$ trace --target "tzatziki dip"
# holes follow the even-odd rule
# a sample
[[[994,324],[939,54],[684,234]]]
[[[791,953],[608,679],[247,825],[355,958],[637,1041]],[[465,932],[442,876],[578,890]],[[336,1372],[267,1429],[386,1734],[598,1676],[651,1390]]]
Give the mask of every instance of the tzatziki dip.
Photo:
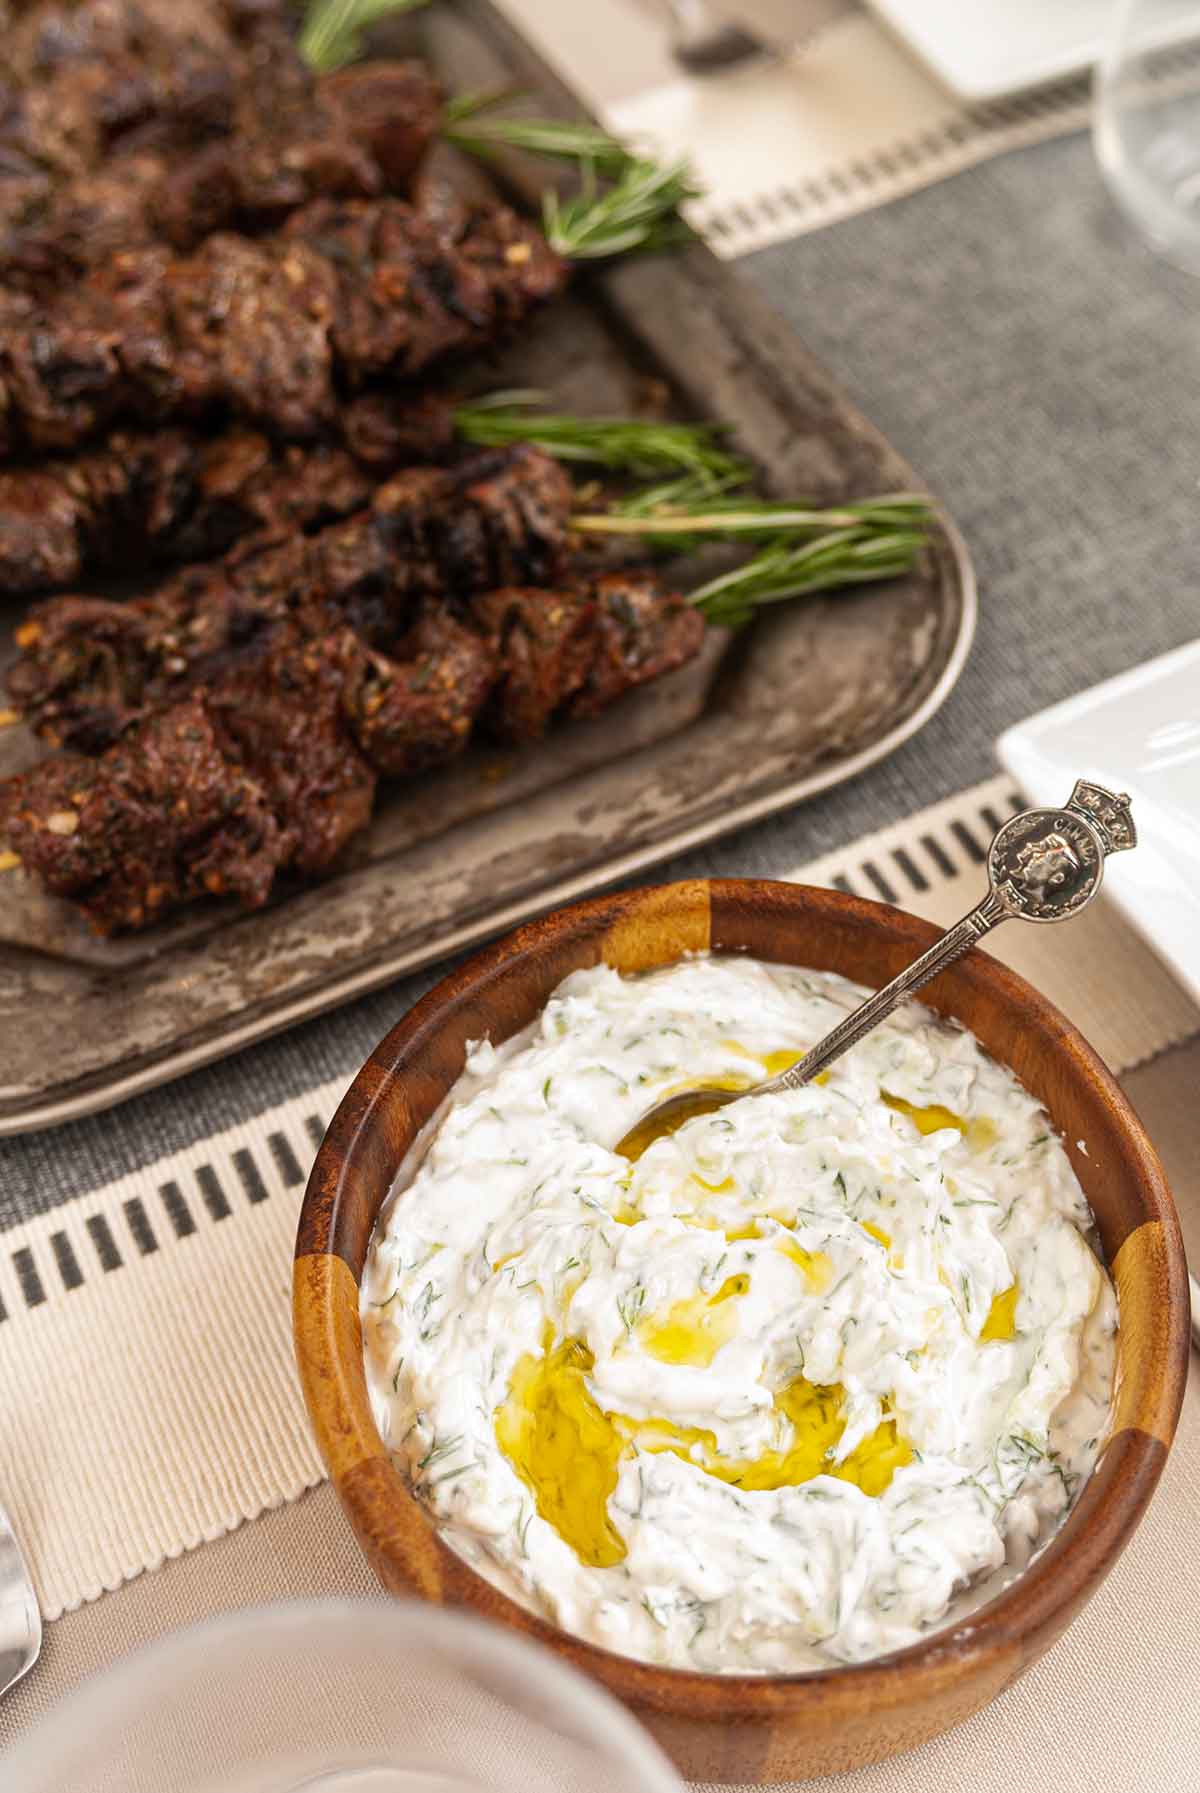
[[[730,1104],[649,1143],[633,1163],[613,1149],[652,1106],[682,1087],[738,1088],[786,1068],[867,993],[840,977],[743,959],[699,957],[635,978],[601,967],[567,977],[532,1028],[499,1049],[481,1041],[382,1215],[363,1279],[362,1314],[373,1414],[397,1465],[449,1544],[485,1577],[569,1632],[639,1659],[711,1672],[797,1671],[858,1662],[910,1644],[1018,1571],[1059,1526],[1106,1438],[1118,1321],[1113,1288],[1093,1249],[1093,1219],[1062,1144],[1039,1103],[965,1031],[910,1002],[807,1088]]]

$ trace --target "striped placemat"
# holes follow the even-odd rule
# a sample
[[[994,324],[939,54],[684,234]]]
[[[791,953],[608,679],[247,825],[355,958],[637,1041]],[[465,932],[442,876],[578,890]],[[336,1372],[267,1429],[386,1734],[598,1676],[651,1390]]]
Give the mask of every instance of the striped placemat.
[[[987,103],[960,101],[857,0],[782,0],[773,8],[780,42],[802,33],[792,52],[701,75],[684,73],[671,58],[669,8],[660,0],[590,0],[586,8],[551,0],[495,0],[588,105],[617,133],[668,155],[686,155],[707,191],[688,211],[689,220],[721,257],[736,257],[895,200],[1003,153],[1086,128],[1092,103],[1089,73]],[[1153,79],[1194,93],[1197,83],[1196,59],[1185,50],[1156,63]],[[713,12],[736,18],[737,8],[727,0]]]
[[[324,1084],[6,1233],[0,1261],[0,1496],[28,1553],[44,1614],[51,1619],[271,1508],[293,1500],[323,1478],[295,1380],[290,1333],[290,1262],[299,1200],[312,1156],[344,1085]],[[1123,1070],[1200,1030],[1200,1014],[1146,947],[1102,900],[1067,930],[1003,929],[994,950],[1039,985],[1075,1019],[1114,1069]],[[966,910],[981,893],[984,844],[1001,819],[1022,804],[1010,781],[1000,777],[797,871],[795,877],[899,903],[944,925]]]
[[[875,17],[851,0],[824,0],[814,13],[797,5],[796,16],[807,30],[792,54],[701,76],[682,72],[669,55],[669,10],[657,0],[590,0],[587,8],[564,6],[557,0],[496,0],[521,31],[612,130],[667,154],[688,156],[707,192],[689,211],[689,219],[721,256],[734,257],[883,204],[1005,151],[1082,128],[1088,119],[1089,83],[1085,76],[984,106],[956,100]],[[781,30],[791,12],[780,6]]]

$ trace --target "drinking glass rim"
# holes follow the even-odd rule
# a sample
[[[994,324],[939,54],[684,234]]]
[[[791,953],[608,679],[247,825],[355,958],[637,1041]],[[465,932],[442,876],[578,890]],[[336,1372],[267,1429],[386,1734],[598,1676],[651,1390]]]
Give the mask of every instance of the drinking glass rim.
[[[123,1714],[145,1711],[147,1675],[165,1675],[178,1685],[225,1646],[292,1635],[314,1625],[324,1625],[327,1636],[342,1624],[352,1628],[356,1642],[362,1642],[364,1627],[382,1630],[391,1644],[419,1635],[424,1644],[442,1643],[468,1673],[525,1668],[521,1691],[531,1693],[525,1714],[564,1734],[597,1750],[612,1767],[642,1776],[642,1793],[680,1793],[681,1783],[655,1742],[604,1689],[536,1643],[478,1616],[410,1599],[357,1599],[345,1596],[320,1596],[267,1602],[222,1611],[149,1640],[84,1679],[49,1708],[0,1759],[0,1768],[44,1774],[64,1747],[73,1747],[77,1739],[120,1724]]]

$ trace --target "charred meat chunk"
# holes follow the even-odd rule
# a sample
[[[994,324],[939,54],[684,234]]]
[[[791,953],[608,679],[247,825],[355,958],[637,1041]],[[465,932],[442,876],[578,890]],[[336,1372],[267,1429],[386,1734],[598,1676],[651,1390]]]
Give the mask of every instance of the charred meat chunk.
[[[260,783],[222,752],[201,698],[196,696],[152,719],[97,760],[71,754],[54,757],[0,786],[0,828],[24,865],[54,893],[72,898],[101,933],[142,928],[197,895],[230,892],[251,908],[265,903],[285,848]]]
[[[410,469],[375,492],[370,508],[308,536],[289,528],[267,530],[236,548],[219,565],[184,570],[147,597],[120,604],[70,596],[47,600],[33,608],[17,639],[22,653],[8,674],[11,698],[40,735],[60,745],[98,744],[208,675],[222,656],[242,650],[265,628],[291,617],[315,634],[344,622],[374,649],[391,654],[415,622],[425,602],[446,596],[459,607],[499,583],[558,577],[564,569],[572,486],[560,466],[539,449],[523,445],[479,453],[451,469]]]
[[[449,592],[486,590],[512,584],[550,584],[559,579],[565,567],[565,545],[573,494],[570,478],[558,461],[529,443],[485,452],[469,458],[450,476],[456,489],[437,513],[438,541],[434,555]],[[377,493],[376,509],[387,512],[389,486]]]
[[[373,202],[320,200],[292,215],[282,236],[309,244],[339,272],[339,289],[331,337],[340,370],[352,383],[383,374],[409,378],[436,361],[494,340],[563,288],[566,267],[537,230],[506,207],[491,204],[457,212],[443,220],[393,198]]]
[[[71,460],[0,469],[0,592],[31,593],[67,586],[94,572],[137,572],[159,563],[209,559],[248,535],[267,531],[320,529],[362,507],[370,498],[374,482],[352,457],[337,445],[274,447],[262,434],[235,429],[208,440],[181,428],[143,432],[117,432],[101,447]]]
[[[26,868],[53,892],[76,900],[96,928],[105,933],[141,928],[198,896],[230,894],[252,909],[266,902],[277,875],[286,868],[306,876],[326,874],[348,841],[368,823],[373,805],[377,775],[354,742],[343,708],[343,690],[358,674],[363,650],[345,630],[315,640],[285,626],[258,652],[224,669],[210,685],[144,721],[99,757],[59,754],[0,786],[0,828]]]
[[[413,179],[441,124],[441,90],[426,68],[416,62],[356,66],[316,83],[304,70],[287,94],[248,89],[234,130],[165,173],[148,206],[151,227],[180,249],[188,249],[219,228],[258,232],[278,227],[291,213],[318,198],[370,198],[381,194],[408,195]]]
[[[35,606],[15,634],[21,656],[9,671],[9,690],[15,704],[25,712],[36,732],[56,746],[68,746],[84,752],[98,752],[113,742],[141,716],[153,661],[150,626],[145,606],[74,596]]]
[[[38,215],[71,181],[137,155],[175,156],[238,129],[246,96],[274,88],[279,72],[290,70],[312,84],[295,49],[282,6],[265,5],[252,16],[243,8],[200,0],[79,0],[78,5],[31,5],[6,18],[0,49],[0,219],[19,225],[23,216],[36,227]]]
[[[336,283],[327,264],[300,243],[276,250],[224,233],[209,238],[193,257],[167,265],[162,271],[163,341],[171,366],[167,381],[161,381],[157,352],[149,366],[141,354],[135,364],[127,351],[122,365],[152,406],[187,415],[204,415],[219,408],[266,420],[284,437],[312,437],[336,415],[328,330],[336,299]],[[131,317],[126,344],[139,322]]]
[[[356,387],[376,376],[411,377],[448,354],[486,345],[561,287],[566,270],[535,229],[502,207],[480,207],[461,229],[442,228],[399,199],[318,202],[294,214],[281,234],[253,240],[218,232],[190,256],[174,259],[161,247],[135,249],[112,258],[80,284],[26,318],[16,311],[0,343],[0,450],[11,453],[21,441],[43,452],[75,445],[99,428],[132,417],[147,423],[230,412],[265,424],[281,437],[312,438],[335,419],[337,386]]]
[[[188,569],[148,598],[127,603],[74,596],[48,600],[34,607],[16,635],[22,654],[9,673],[10,693],[37,732],[52,743],[97,752],[153,713],[178,702],[199,683],[220,673],[231,659],[256,647],[266,633],[287,619],[287,603],[268,594],[238,589],[218,567]]]
[[[339,418],[340,435],[351,455],[361,466],[386,475],[401,466],[444,460],[454,446],[455,422],[453,402],[440,393],[385,390],[360,394],[343,405]]]
[[[465,748],[476,720],[485,703],[497,675],[496,653],[492,643],[446,614],[431,613],[420,620],[393,659],[371,651],[362,658],[360,675],[347,685],[344,703],[352,732],[366,757],[385,777],[402,778],[453,759]]]
[[[323,78],[318,91],[322,104],[369,154],[380,175],[384,189],[393,194],[405,195],[442,123],[442,92],[423,64],[417,61],[360,62]]]
[[[578,718],[595,715],[612,705],[626,691],[656,680],[696,657],[701,648],[707,628],[703,617],[686,599],[644,572],[605,574],[590,583],[589,594],[592,606],[592,640],[587,675],[567,705],[567,715]]]
[[[490,732],[502,740],[517,743],[541,739],[555,717],[582,687],[587,675],[593,639],[593,606],[585,592],[516,587],[486,594],[472,603],[472,616],[493,644],[500,669],[483,721]]]
[[[483,720],[490,731],[503,740],[522,743],[539,739],[556,718],[591,716],[612,705],[623,693],[663,676],[697,655],[705,634],[704,618],[679,594],[665,589],[653,575],[640,571],[603,576],[554,590],[518,588],[488,593],[471,604],[472,615],[496,645],[501,670]]]
[[[354,742],[343,711],[343,692],[363,661],[362,649],[348,630],[336,630],[321,638],[308,638],[293,624],[276,631],[260,651],[232,665],[205,690],[206,708],[226,752],[250,769],[263,790],[280,829],[289,867],[309,877],[326,871],[352,837],[367,825],[373,806],[377,776]]]

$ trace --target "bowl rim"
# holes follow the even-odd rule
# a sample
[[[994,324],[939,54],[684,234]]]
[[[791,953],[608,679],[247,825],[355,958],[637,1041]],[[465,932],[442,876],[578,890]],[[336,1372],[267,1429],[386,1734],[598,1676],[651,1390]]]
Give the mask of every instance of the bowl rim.
[[[705,1672],[641,1661],[594,1644],[531,1612],[497,1588],[444,1542],[392,1463],[370,1413],[358,1311],[359,1281],[345,1253],[345,1233],[363,1153],[414,1055],[454,1013],[544,952],[547,935],[573,928],[599,942],[638,905],[651,913],[659,941],[697,905],[762,901],[901,941],[915,955],[940,937],[941,929],[901,909],[821,887],[759,879],[700,879],[615,892],[563,907],[504,936],[441,979],[385,1034],[351,1084],[325,1134],[302,1203],[296,1246],[294,1314],[297,1363],[317,1443],[358,1539],[378,1570],[397,1561],[391,1548],[418,1522],[423,1549],[405,1558],[405,1585],[428,1599],[480,1609],[554,1648],[636,1706],[671,1718],[773,1722],[821,1709],[823,1720],[907,1707],[1013,1658],[1007,1681],[1054,1640],[1108,1572],[1142,1517],[1157,1484],[1179,1418],[1189,1363],[1189,1299],[1182,1236],[1162,1166],[1139,1120],[1112,1075],[1074,1025],[1024,978],[979,949],[941,975],[938,1006],[955,1013],[946,992],[965,981],[1029,1012],[1078,1074],[1100,1088],[1128,1147],[1143,1217],[1121,1242],[1154,1232],[1154,1266],[1138,1265],[1138,1273],[1156,1275],[1167,1297],[1152,1319],[1152,1339],[1141,1325],[1131,1342],[1142,1363],[1134,1420],[1116,1428],[1063,1526],[1006,1587],[959,1622],[866,1662],[778,1674]],[[1112,1486],[1092,1500],[1099,1466],[1123,1446]],[[644,962],[667,965],[696,946],[685,925],[673,952]],[[372,1230],[387,1189],[370,1213]],[[352,1321],[343,1306],[352,1285]]]

